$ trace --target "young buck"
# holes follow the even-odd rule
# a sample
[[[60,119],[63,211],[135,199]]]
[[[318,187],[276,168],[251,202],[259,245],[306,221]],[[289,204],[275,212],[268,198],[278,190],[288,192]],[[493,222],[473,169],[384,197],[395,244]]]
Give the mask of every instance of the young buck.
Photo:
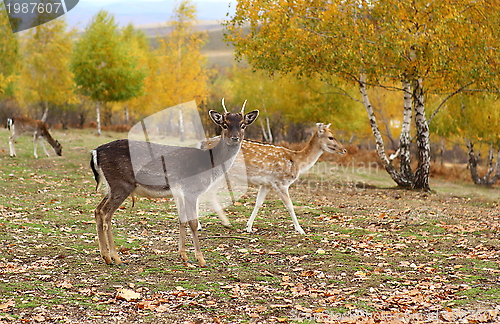
[[[43,141],[40,141],[40,137],[45,139],[53,148],[56,154],[60,156],[62,155],[62,146],[58,141],[53,139],[49,132],[46,124],[41,121],[25,117],[16,117],[7,119],[7,126],[10,131],[11,129],[11,135],[9,139],[10,156],[12,157],[16,156],[16,154],[14,146],[14,142],[16,138],[25,133],[32,134],[34,143],[34,154],[35,158],[38,158],[37,151],[37,144],[40,143],[46,155],[50,156],[45,147]]]
[[[244,155],[244,161],[236,160],[233,166],[228,172],[231,178],[239,182],[247,181],[250,185],[259,186],[255,206],[246,227],[246,232],[252,232],[252,226],[259,209],[262,205],[270,189],[274,189],[282,200],[292,219],[296,231],[302,234],[306,234],[298,222],[289,193],[289,187],[298,179],[299,175],[310,169],[324,152],[345,154],[346,151],[341,143],[334,138],[329,128],[330,124],[317,123],[317,130],[312,136],[306,146],[300,152],[274,145],[244,140],[242,144],[242,151]],[[225,215],[221,206],[217,200],[217,191],[221,184],[212,187],[207,194],[208,198],[223,224],[229,226],[229,221]],[[206,142],[202,147],[209,147],[220,139],[214,138]]]
[[[244,105],[240,113],[229,113],[222,102],[225,112],[221,114],[212,110],[209,113],[211,120],[222,128],[221,140],[213,149],[203,150],[195,148],[170,146],[145,142],[130,141],[123,139],[104,144],[91,152],[91,166],[98,185],[105,184],[107,190],[106,195],[98,205],[95,211],[96,225],[101,256],[107,264],[121,264],[122,262],[116,250],[111,229],[111,221],[113,214],[127,197],[136,195],[153,198],[173,196],[177,206],[180,226],[179,249],[180,256],[184,262],[188,262],[186,251],[187,224],[191,228],[196,257],[201,267],[206,265],[200,247],[198,236],[198,198],[216,181],[224,176],[225,170],[229,169],[240,149],[246,127],[254,122],[258,115],[258,110],[243,115]]]

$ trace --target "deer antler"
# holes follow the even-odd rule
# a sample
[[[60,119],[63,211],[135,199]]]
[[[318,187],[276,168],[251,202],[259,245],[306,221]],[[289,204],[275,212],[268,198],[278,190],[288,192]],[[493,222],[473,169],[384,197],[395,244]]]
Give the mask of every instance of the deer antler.
[[[241,112],[242,115],[244,113],[244,109],[247,102],[247,100],[245,100],[242,107]]]
[[[224,111],[226,114],[229,113],[226,108],[224,100],[224,98],[222,98],[222,105],[224,109]]]

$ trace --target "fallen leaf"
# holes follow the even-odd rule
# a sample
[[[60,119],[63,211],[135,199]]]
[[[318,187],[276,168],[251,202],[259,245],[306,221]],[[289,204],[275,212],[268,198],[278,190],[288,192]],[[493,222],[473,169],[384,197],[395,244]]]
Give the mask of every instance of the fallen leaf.
[[[54,285],[59,288],[69,289],[73,288],[73,286],[69,281],[65,280],[64,281],[58,282]]]
[[[15,306],[15,302],[14,300],[10,300],[2,304],[0,304],[0,310],[5,310],[9,308],[10,307],[11,307]]]
[[[129,301],[139,300],[141,297],[141,295],[132,290],[126,289],[119,289],[116,296],[116,299],[120,299],[124,300]]]

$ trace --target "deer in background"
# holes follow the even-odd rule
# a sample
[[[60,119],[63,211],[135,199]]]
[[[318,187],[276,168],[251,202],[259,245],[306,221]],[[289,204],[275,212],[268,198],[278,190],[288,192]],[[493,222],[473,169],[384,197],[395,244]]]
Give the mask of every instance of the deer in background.
[[[289,193],[289,187],[298,179],[299,175],[310,169],[324,152],[344,154],[346,151],[341,143],[335,139],[328,125],[318,123],[316,130],[305,147],[299,152],[282,147],[253,141],[244,140],[242,144],[242,151],[244,155],[244,161],[236,160],[233,166],[228,172],[233,179],[259,187],[255,205],[245,230],[251,233],[254,220],[268,193],[272,188],[276,191],[283,202],[291,217],[296,231],[301,234],[306,234],[298,222]],[[221,184],[213,186],[207,193],[208,198],[223,224],[229,227],[229,221],[225,215],[222,207],[217,200],[217,192]],[[216,136],[202,144],[202,147],[209,147],[219,140]]]
[[[14,144],[15,139],[21,135],[27,133],[33,135],[34,149],[34,154],[35,158],[38,158],[37,151],[37,144],[40,143],[46,155],[50,156],[45,147],[43,141],[40,141],[40,137],[45,139],[53,148],[56,154],[60,156],[62,155],[62,146],[58,141],[53,139],[49,132],[46,124],[41,121],[25,117],[15,117],[7,119],[7,126],[10,131],[11,129],[11,135],[9,139],[10,156],[12,157],[16,156]]]
[[[186,244],[187,225],[191,229],[196,258],[200,266],[206,266],[200,247],[198,236],[198,199],[212,184],[220,179],[231,166],[241,147],[245,128],[253,123],[259,114],[258,109],[243,115],[245,103],[240,113],[230,113],[226,110],[223,99],[224,115],[212,110],[208,112],[213,122],[221,127],[222,131],[221,139],[216,146],[208,150],[201,150],[196,148],[171,146],[144,142],[137,142],[124,139],[111,142],[100,146],[91,152],[91,167],[98,185],[106,184],[106,195],[98,205],[95,211],[96,226],[101,256],[108,265],[113,262],[118,265],[122,263],[115,246],[111,229],[111,221],[113,214],[127,197],[136,195],[152,198],[173,196],[177,206],[180,227],[179,254],[183,261],[187,263]]]

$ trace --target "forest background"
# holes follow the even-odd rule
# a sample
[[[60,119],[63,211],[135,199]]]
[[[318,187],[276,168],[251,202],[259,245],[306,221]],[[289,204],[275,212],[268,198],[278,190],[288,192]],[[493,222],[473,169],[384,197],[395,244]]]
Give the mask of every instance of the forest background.
[[[45,120],[52,128],[95,127],[100,135],[101,129],[125,131],[144,117],[180,103],[195,100],[203,117],[208,109],[220,110],[222,97],[234,107],[249,99],[249,107],[261,110],[259,126],[248,130],[248,138],[292,146],[306,140],[315,122],[331,123],[338,138],[349,147],[349,153],[375,149],[376,154],[368,155],[387,170],[398,186],[429,190],[428,177],[437,174],[448,176],[452,173],[469,174],[468,180],[480,185],[494,185],[500,177],[500,104],[498,100],[498,29],[497,2],[479,3],[439,1],[434,7],[419,1],[407,5],[386,1],[377,6],[370,4],[349,7],[349,2],[340,2],[347,7],[326,7],[300,1],[293,7],[282,3],[275,7],[264,1],[251,2],[240,1],[234,15],[217,27],[204,31],[197,19],[197,7],[188,1],[178,2],[173,13],[163,26],[140,28],[130,25],[120,28],[111,12],[100,11],[82,31],[71,30],[62,18],[19,34],[12,34],[2,5],[0,15],[0,121],[19,114]],[[167,131],[174,136],[181,131],[180,121],[173,119]],[[215,128],[205,119],[205,130],[213,135]]]

